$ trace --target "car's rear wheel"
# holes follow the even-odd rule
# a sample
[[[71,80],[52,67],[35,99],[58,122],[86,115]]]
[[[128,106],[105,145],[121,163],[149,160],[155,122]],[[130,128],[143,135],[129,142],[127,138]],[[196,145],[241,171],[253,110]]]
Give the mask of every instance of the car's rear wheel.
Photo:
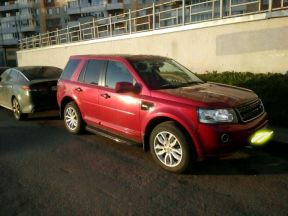
[[[26,115],[22,113],[21,109],[20,104],[16,98],[13,98],[12,103],[12,108],[15,119],[20,120],[24,119],[26,116]]]
[[[66,104],[64,111],[64,122],[66,127],[69,132],[75,134],[80,134],[82,131],[83,133],[84,124],[80,111],[78,107],[75,103],[76,102],[68,102],[70,103]]]
[[[171,121],[165,122],[160,124],[154,128],[151,134],[150,139],[150,147],[153,158],[162,168],[168,171],[178,173],[182,173],[187,171],[191,166],[195,158],[195,155],[193,151],[193,147],[191,143],[186,135],[179,127],[175,122]]]

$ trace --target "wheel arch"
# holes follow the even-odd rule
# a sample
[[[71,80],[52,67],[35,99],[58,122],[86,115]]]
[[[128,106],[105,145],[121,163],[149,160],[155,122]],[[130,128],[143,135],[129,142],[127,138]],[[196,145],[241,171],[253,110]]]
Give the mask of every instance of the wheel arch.
[[[13,109],[13,101],[15,98],[18,102],[20,106],[21,107],[22,107],[21,100],[20,101],[19,97],[16,96],[18,95],[12,94],[11,99],[10,103],[11,101],[11,109]]]
[[[73,98],[69,96],[65,96],[61,101],[60,106],[60,111],[59,109],[60,113],[60,119],[64,118],[63,117],[64,110],[66,105],[70,102],[74,101],[76,104],[76,102]]]
[[[199,148],[198,143],[196,139],[195,134],[193,135],[191,135],[191,129],[189,134],[189,130],[186,125],[183,124],[183,123],[176,119],[172,117],[164,116],[157,116],[152,119],[147,123],[144,131],[143,142],[143,150],[145,151],[149,151],[149,139],[152,132],[155,127],[160,124],[164,122],[172,121],[176,123],[176,124],[186,136],[189,140],[193,146],[193,147],[195,150],[196,156],[197,156],[201,155],[201,152]]]

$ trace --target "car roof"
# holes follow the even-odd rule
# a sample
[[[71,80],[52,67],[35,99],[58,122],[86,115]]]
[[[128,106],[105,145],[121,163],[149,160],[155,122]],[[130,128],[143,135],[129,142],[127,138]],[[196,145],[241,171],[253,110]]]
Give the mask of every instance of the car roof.
[[[127,59],[129,61],[137,61],[153,59],[168,59],[170,58],[161,56],[153,55],[140,55],[122,54],[104,54],[98,55],[89,54],[85,55],[74,55],[70,57],[71,59],[88,58],[98,58],[96,57],[103,58],[108,58],[106,59],[115,58],[120,58]]]

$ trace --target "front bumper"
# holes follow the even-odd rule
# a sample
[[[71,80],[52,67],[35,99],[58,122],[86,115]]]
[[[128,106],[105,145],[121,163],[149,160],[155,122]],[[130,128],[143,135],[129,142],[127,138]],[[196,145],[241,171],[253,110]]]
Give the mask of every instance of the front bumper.
[[[266,126],[268,122],[267,118],[267,114],[266,112],[258,118],[250,122],[241,124],[242,123],[236,124],[221,124],[213,125],[203,124],[199,124],[198,131],[198,137],[200,144],[202,153],[201,157],[218,156],[224,156],[231,153],[244,146],[249,145],[249,137],[256,131]],[[224,134],[228,135],[228,141],[224,143],[222,138],[220,137]]]

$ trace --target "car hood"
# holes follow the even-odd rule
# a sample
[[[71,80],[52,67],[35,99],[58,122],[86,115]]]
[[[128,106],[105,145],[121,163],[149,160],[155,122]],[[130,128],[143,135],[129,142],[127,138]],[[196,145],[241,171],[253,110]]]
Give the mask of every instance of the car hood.
[[[166,99],[178,101],[175,97],[179,98],[179,96],[182,100],[181,102],[192,104],[198,103],[198,105],[206,107],[236,107],[252,101],[259,97],[251,90],[234,86],[217,83],[207,82],[209,83],[198,84],[187,87],[183,87],[175,89],[167,89],[157,90],[159,94],[163,94],[164,99],[166,94],[167,95]]]

